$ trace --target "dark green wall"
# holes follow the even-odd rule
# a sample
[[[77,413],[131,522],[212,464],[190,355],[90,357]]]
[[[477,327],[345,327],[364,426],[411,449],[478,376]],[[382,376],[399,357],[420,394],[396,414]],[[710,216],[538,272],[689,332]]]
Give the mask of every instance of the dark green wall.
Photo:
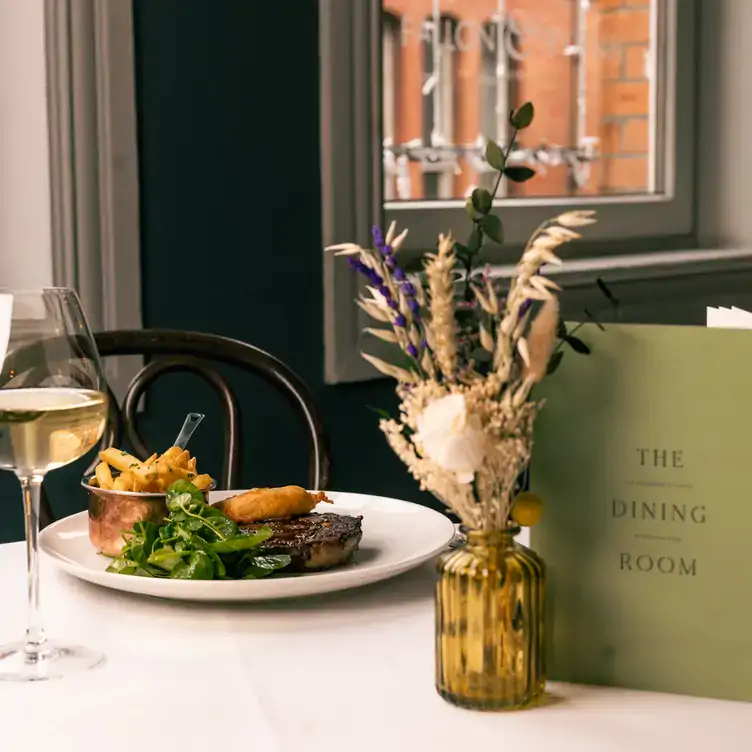
[[[368,405],[389,407],[395,403],[391,384],[385,381],[327,388],[323,383],[322,286],[319,169],[317,3],[313,0],[189,0],[135,0],[135,15],[141,194],[144,326],[200,330],[239,338],[274,353],[296,370],[312,389],[324,412],[333,445],[335,487],[427,501],[386,445]],[[244,485],[305,483],[306,451],[302,432],[283,401],[256,379],[235,379],[245,413]],[[169,444],[187,411],[202,408],[209,416],[194,440],[196,453],[211,473],[219,474],[222,452],[222,426],[216,417],[219,406],[209,391],[190,377],[167,376],[150,401],[144,431],[155,448]],[[58,515],[77,511],[85,502],[75,484],[81,465],[52,474],[48,481]],[[22,537],[21,511],[13,478],[3,477],[0,492],[7,497],[0,520],[0,541]]]

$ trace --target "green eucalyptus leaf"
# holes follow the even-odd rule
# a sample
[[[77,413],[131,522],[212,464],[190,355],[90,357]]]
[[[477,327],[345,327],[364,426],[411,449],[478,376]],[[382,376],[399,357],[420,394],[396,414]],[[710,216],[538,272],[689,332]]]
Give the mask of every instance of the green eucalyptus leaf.
[[[377,414],[381,418],[385,420],[391,420],[392,416],[389,412],[381,408],[379,408],[368,405],[367,408],[371,410]]]
[[[495,169],[499,171],[503,170],[505,163],[504,153],[501,147],[496,142],[489,140],[486,146],[485,157],[488,164]]]
[[[457,258],[460,263],[460,266],[464,267],[473,254],[467,246],[461,243],[455,242],[454,247],[454,251]]]
[[[534,107],[531,102],[527,102],[515,111],[512,112],[510,116],[510,123],[516,130],[522,130],[530,126],[534,118]]]
[[[536,174],[534,170],[526,166],[518,165],[520,166],[514,166],[506,167],[503,172],[504,176],[510,180],[517,183],[522,183],[526,182],[535,176]]]
[[[488,190],[481,188],[475,188],[471,195],[471,201],[474,208],[478,213],[484,215],[488,214],[492,207],[493,203],[493,199],[490,192]]]
[[[565,336],[567,337],[562,338],[574,351],[580,354],[590,354],[591,350],[583,341],[576,337],[569,335]]]
[[[567,336],[568,332],[565,321],[561,318],[559,318],[556,334],[559,339],[563,339]]]
[[[468,254],[473,255],[479,252],[482,242],[483,233],[480,224],[475,224],[468,240],[467,248]],[[482,219],[485,220],[486,216]]]
[[[550,375],[554,373],[558,368],[561,363],[564,353],[560,350],[554,353],[550,359],[547,368],[547,374]]]
[[[495,242],[501,244],[503,241],[503,228],[501,220],[497,215],[488,214],[482,218],[481,223],[483,230],[488,237]]]
[[[595,324],[601,331],[605,331],[604,327],[590,311],[585,307],[584,312],[585,314],[591,322]]]
[[[466,199],[465,206],[465,210],[468,215],[471,219],[475,219],[476,215],[476,211],[471,196]]]
[[[616,309],[620,305],[618,300],[612,293],[605,283],[601,278],[596,278],[596,284],[600,290],[612,304]]]

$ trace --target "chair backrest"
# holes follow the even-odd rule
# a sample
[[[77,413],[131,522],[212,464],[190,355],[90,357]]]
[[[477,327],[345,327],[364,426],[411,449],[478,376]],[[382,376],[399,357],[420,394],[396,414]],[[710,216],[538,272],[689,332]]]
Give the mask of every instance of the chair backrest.
[[[121,407],[110,390],[111,405],[108,425],[102,440],[102,447],[120,445],[124,433],[136,452],[146,457],[151,454],[137,429],[136,414],[140,398],[162,374],[174,372],[191,372],[205,379],[216,391],[224,405],[226,421],[225,465],[220,485],[224,488],[238,488],[242,446],[240,410],[234,393],[226,381],[210,363],[233,366],[259,377],[279,391],[295,411],[309,437],[309,471],[308,488],[318,490],[328,490],[331,480],[331,459],[328,439],[320,413],[306,385],[290,368],[273,356],[247,343],[217,335],[183,331],[153,329],[149,330],[124,330],[94,333],[101,357],[134,355],[161,356],[147,364],[131,381]],[[40,520],[42,528],[54,521],[55,517],[47,495],[43,488],[41,501]],[[13,365],[7,357],[5,366],[23,369],[25,357],[30,358],[36,345],[30,345],[13,354]],[[93,472],[97,459],[87,473]]]
[[[211,364],[222,364],[236,367],[260,378],[280,392],[301,420],[309,439],[309,489],[325,490],[330,487],[331,461],[328,439],[320,413],[307,386],[288,366],[270,354],[247,343],[218,335],[174,330],[147,329],[100,332],[93,334],[101,357],[133,355],[162,356],[147,364],[131,381],[121,407],[111,394],[111,419],[102,441],[103,446],[119,445],[124,433],[134,450],[144,456],[151,454],[137,427],[136,414],[141,397],[158,378],[166,373],[189,372],[200,376],[215,390],[224,406],[226,422],[225,463],[221,486],[225,488],[238,488],[242,447],[240,410],[234,393],[224,378]]]

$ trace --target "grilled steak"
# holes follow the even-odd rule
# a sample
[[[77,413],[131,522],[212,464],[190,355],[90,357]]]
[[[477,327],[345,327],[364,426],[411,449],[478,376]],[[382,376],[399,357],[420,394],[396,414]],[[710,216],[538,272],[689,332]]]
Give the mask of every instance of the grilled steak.
[[[275,533],[261,545],[260,550],[267,554],[286,554],[291,556],[291,563],[284,571],[289,572],[318,571],[343,565],[348,562],[357,549],[362,537],[361,522],[362,516],[356,517],[331,513],[314,513],[288,519],[272,519],[256,523],[240,526],[243,531],[251,533],[261,527],[268,526]]]

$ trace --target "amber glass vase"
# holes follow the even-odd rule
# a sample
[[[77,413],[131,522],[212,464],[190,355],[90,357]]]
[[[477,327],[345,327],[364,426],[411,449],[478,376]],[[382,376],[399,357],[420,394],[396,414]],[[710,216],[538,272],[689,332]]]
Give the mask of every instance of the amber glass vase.
[[[442,555],[438,562],[436,590],[436,683],[438,692],[445,700],[462,707],[483,710],[521,709],[539,701],[544,696],[545,676],[543,637],[545,566],[541,558],[514,540],[520,528],[511,528],[503,531],[464,530],[467,539],[465,544]]]

